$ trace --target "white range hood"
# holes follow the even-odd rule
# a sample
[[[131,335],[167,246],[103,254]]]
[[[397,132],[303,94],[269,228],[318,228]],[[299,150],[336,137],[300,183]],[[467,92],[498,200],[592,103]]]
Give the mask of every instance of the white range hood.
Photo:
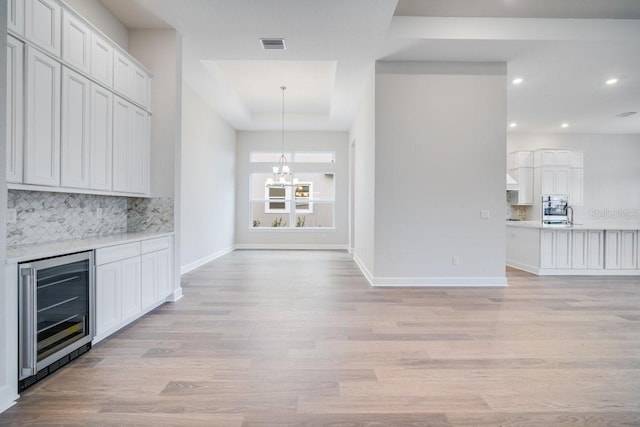
[[[519,191],[519,185],[516,180],[507,173],[506,174],[506,190],[509,191]]]

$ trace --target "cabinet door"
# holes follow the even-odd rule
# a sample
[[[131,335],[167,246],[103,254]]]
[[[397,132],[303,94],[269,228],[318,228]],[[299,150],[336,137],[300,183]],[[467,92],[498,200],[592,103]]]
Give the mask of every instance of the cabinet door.
[[[98,190],[111,190],[112,186],[112,125],[113,97],[111,92],[92,82],[91,88],[90,141],[90,188]]]
[[[637,252],[637,232],[634,230],[624,230],[620,232],[620,263],[622,269],[636,269],[637,265],[636,263],[637,259],[636,250]]]
[[[122,293],[123,321],[137,316],[141,310],[141,263],[140,256],[119,261],[122,263]]]
[[[114,90],[125,96],[130,97],[130,76],[132,64],[124,55],[117,51],[114,51],[113,82],[113,86]]]
[[[61,66],[59,62],[27,45],[26,50],[27,61],[26,104],[26,154],[24,182],[28,184],[60,186],[60,76]]]
[[[130,85],[131,97],[133,101],[146,108],[149,106],[149,78],[146,72],[132,64],[130,72]]]
[[[61,183],[62,187],[83,188],[89,188],[90,140],[90,94],[91,84],[88,79],[66,67],[62,67],[62,131],[61,154]]]
[[[23,111],[24,93],[23,77],[24,67],[24,44],[20,41],[10,36],[7,36],[7,97],[6,112],[7,116],[6,153],[7,182],[22,183],[23,177],[23,145],[24,141],[23,137],[24,123]]]
[[[554,194],[567,195],[569,194],[570,170],[569,168],[555,168]]]
[[[158,273],[159,267],[158,262],[159,260],[157,251],[156,252],[141,255],[141,299],[142,309],[144,310],[155,304],[158,299]]]
[[[555,188],[556,186],[555,181],[556,177],[555,173],[555,169],[551,168],[541,168],[541,195],[555,194]]]
[[[584,230],[573,230],[572,235],[572,269],[588,269],[588,257],[589,253],[588,246],[588,231]]]
[[[556,236],[554,230],[541,230],[540,233],[541,242],[540,249],[540,267],[544,269],[556,268]]]
[[[622,264],[620,255],[621,232],[613,230],[607,230],[605,233],[605,269],[620,269]]]
[[[163,300],[171,294],[172,290],[172,264],[173,266],[171,247],[157,252],[158,262],[158,298]]]
[[[571,171],[570,181],[569,204],[575,206],[581,206],[584,202],[583,198],[584,178],[584,170],[577,168],[572,168]]]
[[[57,57],[60,57],[61,51],[61,7],[55,0],[25,0],[25,37],[29,41]]]
[[[24,36],[25,12],[24,5],[24,0],[8,0],[8,29],[12,31],[21,36]]]
[[[571,235],[572,231],[568,230],[555,230],[556,236],[556,268],[563,269],[571,269],[572,249],[572,242]]]
[[[588,269],[604,269],[604,232],[602,231],[588,230]]]
[[[97,81],[109,87],[113,87],[113,47],[106,41],[101,38],[97,35],[93,33],[91,48],[91,76]]]
[[[149,169],[149,125],[148,114],[143,110],[133,106],[130,126],[131,132],[129,148],[127,171],[129,176],[130,190],[131,192],[144,194],[148,193]]]
[[[519,187],[518,195],[518,199],[519,205],[533,205],[533,168],[526,167],[528,168],[519,168],[517,176]]]
[[[80,71],[89,74],[91,65],[90,60],[91,38],[91,30],[84,23],[66,10],[63,11],[62,32],[62,58],[72,66],[76,68]]]
[[[96,336],[100,337],[106,334],[113,328],[117,327],[120,323],[122,319],[122,297],[121,293],[122,275],[122,267],[120,262],[101,265],[96,268]]]
[[[128,176],[127,171],[127,149],[129,144],[130,134],[130,120],[132,105],[118,96],[114,97],[113,118],[113,191],[129,192]]]
[[[570,166],[570,162],[571,158],[570,152],[567,150],[555,150],[554,163],[557,166]]]

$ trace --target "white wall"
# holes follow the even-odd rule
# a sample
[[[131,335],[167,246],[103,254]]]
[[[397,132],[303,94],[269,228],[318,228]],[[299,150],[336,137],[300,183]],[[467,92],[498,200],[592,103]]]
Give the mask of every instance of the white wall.
[[[349,141],[354,144],[353,177],[354,177],[353,202],[354,228],[353,232],[354,242],[352,242],[354,259],[370,280],[374,270],[374,258],[375,176],[375,146],[376,142],[375,129],[375,80],[374,69],[372,65],[364,92],[349,137]]]
[[[505,268],[504,184],[506,141],[506,64],[377,63],[375,101],[376,120],[375,135],[375,275],[377,284],[434,285],[505,285]],[[481,219],[481,210],[489,210],[490,219]],[[460,265],[454,265],[452,257],[459,257]]]
[[[116,18],[97,0],[64,0],[69,6],[87,19],[102,32],[125,50],[128,48],[128,31],[124,24]]]
[[[640,135],[598,134],[519,134],[508,134],[507,151],[534,150],[543,148],[576,150],[584,152],[584,206],[574,206],[575,222],[601,221],[610,223],[612,218],[593,218],[592,210],[615,212],[634,210],[640,215]],[[633,217],[617,217],[618,220],[640,221],[640,216]]]
[[[181,224],[181,266],[183,272],[190,270],[220,255],[232,250],[234,243],[235,207],[235,167],[236,131],[228,124],[187,84],[183,84],[182,113],[182,141]]]
[[[281,132],[265,131],[238,131],[236,187],[237,194],[236,205],[236,246],[241,247],[269,247],[278,248],[282,247],[295,248],[309,247],[342,248],[346,249],[348,244],[348,171],[349,160],[348,147],[348,134],[344,132],[286,132],[285,150],[300,151],[328,150],[336,152],[336,162],[318,165],[316,170],[305,168],[304,172],[333,173],[335,178],[335,214],[334,218],[335,230],[288,230],[256,229],[251,226],[249,195],[250,187],[249,176],[254,173],[271,174],[272,164],[260,163],[249,163],[249,152],[254,151],[280,151],[281,143]],[[303,171],[294,163],[290,165],[294,173]]]

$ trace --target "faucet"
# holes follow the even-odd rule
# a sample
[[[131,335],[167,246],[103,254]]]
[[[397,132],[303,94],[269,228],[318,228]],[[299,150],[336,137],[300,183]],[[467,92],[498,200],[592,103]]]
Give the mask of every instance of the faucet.
[[[569,225],[573,225],[574,215],[574,210],[572,206],[568,206],[566,207],[568,220],[567,222]],[[570,210],[571,214],[569,216],[569,212]]]

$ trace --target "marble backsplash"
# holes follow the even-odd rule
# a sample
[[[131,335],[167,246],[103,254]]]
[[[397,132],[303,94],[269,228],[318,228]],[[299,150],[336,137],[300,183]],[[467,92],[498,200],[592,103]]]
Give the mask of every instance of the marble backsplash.
[[[16,210],[16,222],[7,222],[7,246],[41,243],[96,236],[102,236],[134,231],[173,231],[173,198],[148,199],[80,194],[9,190],[7,208]],[[10,221],[12,215],[6,215]],[[101,216],[97,213],[101,208]]]

